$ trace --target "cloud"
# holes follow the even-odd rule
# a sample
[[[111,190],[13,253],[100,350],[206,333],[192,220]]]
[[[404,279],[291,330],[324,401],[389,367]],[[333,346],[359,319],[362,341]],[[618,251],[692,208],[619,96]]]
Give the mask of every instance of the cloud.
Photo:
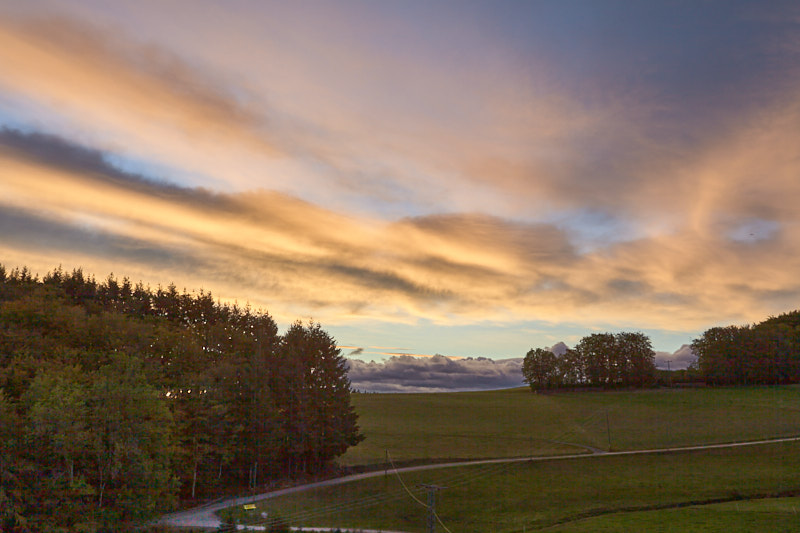
[[[655,359],[657,368],[676,370],[686,369],[693,363],[697,361],[697,357],[691,349],[690,345],[685,344],[673,353],[663,352],[656,352],[656,356]],[[670,364],[666,364],[668,360]]]
[[[290,8],[256,13],[258,23],[211,4],[189,17],[166,4],[160,17],[181,16],[187,30],[147,41],[133,34],[131,21],[141,17],[141,26],[161,27],[145,10],[129,8],[130,20],[114,21],[76,9],[69,16],[52,9],[44,16],[20,9],[5,16],[0,24],[0,62],[17,75],[0,80],[0,88],[41,110],[39,120],[52,125],[51,116],[58,116],[65,131],[77,131],[103,148],[170,166],[178,161],[181,172],[224,188],[243,190],[253,186],[286,191],[316,202],[324,198],[378,214],[414,204],[432,213],[444,202],[461,210],[475,210],[475,187],[483,188],[482,206],[492,202],[502,211],[532,176],[536,182],[559,183],[553,171],[576,154],[562,152],[576,132],[586,131],[587,120],[599,125],[597,118],[553,83],[540,79],[534,96],[523,90],[529,80],[491,43],[475,47],[476,35],[457,25],[436,25],[435,46],[449,42],[439,35],[453,34],[453,53],[465,45],[474,50],[469,68],[441,68],[439,51],[414,56],[410,50],[384,55],[385,41],[372,48],[353,39],[384,40],[335,10],[322,8],[298,17]],[[525,169],[510,189],[504,185],[506,172],[496,173],[486,161],[509,161],[509,166]],[[556,151],[558,162],[529,161],[530,146],[536,144],[539,151]],[[525,201],[547,206],[548,199],[526,192]],[[296,18],[290,27],[279,22],[281,16]],[[487,83],[486,68],[498,73]],[[207,43],[197,41],[196,35],[208,35]],[[301,37],[303,46],[286,46]],[[439,10],[432,10],[435,17],[450,16]],[[370,19],[380,15],[374,11],[362,17]],[[224,34],[229,27],[242,31]],[[453,98],[455,91],[467,97]]]
[[[18,211],[41,212],[60,230],[71,225],[74,232],[71,246],[82,249],[81,232],[146,241],[152,248],[214,258],[203,268],[187,269],[208,276],[209,282],[226,280],[245,281],[255,265],[266,272],[273,297],[290,299],[310,306],[351,306],[354,310],[389,297],[388,307],[405,307],[405,313],[416,313],[425,303],[432,303],[430,316],[437,316],[436,307],[466,307],[463,288],[478,274],[488,282],[506,284],[507,268],[524,269],[512,248],[535,239],[544,251],[559,233],[545,227],[510,225],[496,218],[461,216],[450,221],[417,219],[390,224],[344,216],[278,193],[212,194],[205,190],[184,188],[120,171],[108,162],[108,154],[74,145],[54,136],[5,130],[0,131],[0,170],[4,174],[5,205]],[[30,227],[30,241],[47,240],[47,232],[41,224]],[[470,242],[479,227],[484,236]],[[264,277],[252,287],[266,287]]]
[[[199,267],[205,263],[203,259],[187,251],[156,245],[149,241],[70,224],[69,220],[54,218],[28,211],[4,206],[0,211],[0,224],[5,230],[0,242],[13,249],[29,250],[31,252],[46,250],[55,258],[79,255],[89,258],[103,256],[110,261],[120,263],[143,263],[159,269],[192,264]]]
[[[765,62],[765,37],[782,42],[787,33],[760,26],[730,45],[756,71],[738,68],[740,57],[726,47],[696,50],[652,39],[639,48],[629,45],[641,31],[665,32],[656,11],[644,7],[648,30],[628,28],[610,52],[601,45],[614,10],[597,14],[579,49],[558,46],[558,56],[545,56],[538,45],[505,40],[508,16],[526,36],[573,35],[560,26],[530,32],[531,19],[466,7],[454,25],[446,9],[428,7],[429,17],[407,16],[400,8],[377,4],[366,10],[321,8],[310,13],[281,5],[244,13],[207,2],[190,17],[183,6],[166,2],[157,15],[141,5],[118,7],[130,19],[83,6],[62,17],[54,9],[20,8],[0,21],[0,64],[15,75],[0,79],[0,111],[25,125],[25,131],[0,130],[0,215],[5,229],[0,240],[3,259],[46,270],[60,263],[102,274],[121,271],[152,283],[172,281],[209,288],[225,299],[247,299],[290,318],[312,315],[325,323],[367,320],[409,324],[514,324],[523,321],[691,331],[719,323],[751,322],[795,307],[800,290],[799,180],[800,108],[796,55],[777,54]],[[726,11],[717,38],[748,22]],[[599,58],[589,77],[571,77],[587,60]],[[710,86],[692,81],[713,64]],[[392,32],[417,37],[402,47],[391,38]],[[705,43],[706,33],[686,38]]]
[[[437,354],[433,356],[396,355],[383,362],[367,362],[357,359],[348,359],[348,376],[354,388],[365,392],[436,392],[488,390],[523,386],[521,367],[523,359],[519,358],[495,360],[479,357],[454,359]],[[660,368],[666,368],[668,359],[672,370],[684,369],[697,359],[688,345],[684,345],[673,353],[663,352],[656,352],[656,365]],[[557,353],[562,353],[567,347],[563,342],[552,347]]]
[[[564,342],[559,342],[547,349],[554,354],[560,356],[565,354],[569,348]]]
[[[245,13],[203,1],[189,17],[180,3],[165,2],[156,16],[147,6],[127,6],[119,18],[101,9],[77,6],[68,18],[54,9],[29,9],[3,18],[0,57],[17,75],[3,80],[12,91],[71,118],[100,144],[113,133],[115,148],[187,167],[223,182],[280,190],[319,203],[323,198],[362,210],[372,203],[372,214],[401,212],[410,205],[423,214],[477,211],[531,221],[531,213],[555,215],[569,209],[570,217],[590,207],[640,230],[644,214],[656,215],[661,225],[692,207],[697,175],[693,163],[704,158],[710,145],[741,126],[739,115],[761,116],[770,104],[781,110],[796,91],[795,57],[775,44],[796,39],[793,27],[774,27],[734,9],[691,8],[687,12],[653,5],[632,10],[595,10],[580,22],[588,26],[572,46],[555,46],[546,39],[569,34],[562,19],[523,7],[490,10],[480,6],[462,7],[454,20],[451,8],[371,6],[305,9],[291,6],[253,7]],[[524,27],[530,42],[508,41],[506,29]],[[591,75],[575,76],[585,62],[591,63]],[[724,46],[704,46],[710,38],[727,39]],[[673,27],[685,28],[680,43],[675,43]],[[612,26],[619,42],[602,38]],[[136,28],[148,28],[148,38],[134,36]],[[391,36],[412,36],[411,41],[393,42]],[[641,40],[640,31],[661,37]],[[181,29],[167,22],[181,16]]]
[[[190,286],[205,286],[224,298],[246,298],[257,305],[272,307],[292,317],[312,315],[326,321],[359,318],[407,322],[426,319],[439,324],[465,324],[488,320],[502,322],[529,318],[631,327],[699,328],[713,321],[751,321],[786,310],[800,290],[800,283],[790,274],[800,268],[797,233],[782,230],[794,213],[752,242],[723,230],[698,232],[688,228],[676,233],[607,244],[587,251],[574,248],[567,232],[553,224],[521,222],[483,214],[463,213],[402,218],[391,223],[357,215],[344,215],[281,193],[263,191],[229,194],[180,186],[124,171],[111,164],[111,153],[83,147],[54,136],[0,129],[0,209],[19,231],[0,237],[5,249],[29,249],[36,243],[59,252],[63,264],[77,263],[99,275],[120,270],[119,263],[128,264],[132,275],[146,273],[144,281],[157,284],[177,279]],[[28,265],[45,269],[56,265]]]
[[[607,219],[604,241],[618,235],[651,236],[653,224],[674,231],[687,211],[698,220],[720,208],[709,168],[723,163],[738,135],[746,142],[754,132],[773,132],[770,142],[757,143],[764,170],[775,180],[774,166],[791,155],[795,118],[785,125],[743,124],[750,119],[792,108],[792,73],[778,67],[788,58],[780,54],[768,70],[760,55],[747,55],[747,64],[770,72],[770,99],[752,98],[756,76],[736,76],[737,86],[725,88],[741,104],[734,113],[723,113],[684,69],[697,50],[642,42],[662,55],[659,75],[678,84],[671,89],[694,96],[690,119],[671,93],[659,86],[621,84],[626,63],[607,57],[603,46],[588,49],[620,76],[598,74],[589,81],[568,78],[567,69],[530,47],[521,59],[509,54],[497,33],[470,31],[487,24],[481,9],[463,10],[459,24],[450,23],[447,9],[427,9],[435,33],[419,33],[419,19],[412,26],[391,8],[348,10],[321,8],[309,14],[286,8],[241,13],[204,3],[179,32],[149,40],[138,38],[111,17],[76,9],[73,16],[8,16],[0,26],[0,59],[17,75],[3,79],[8,90],[70,119],[85,137],[107,149],[162,162],[226,189],[265,188],[359,212],[403,214],[408,205],[426,215],[439,212],[483,212],[501,218],[528,220],[561,215],[573,238],[586,224],[576,220],[589,208]],[[398,19],[396,31],[413,31],[417,40],[386,55],[387,43],[379,28],[388,14]],[[769,33],[760,26],[731,45],[738,51],[761,50]],[[128,8],[126,14],[143,26],[166,31],[147,9]],[[442,60],[455,53],[472,54],[467,66],[442,68]],[[661,9],[636,10],[661,33]],[[717,67],[731,58],[704,53],[700,65]],[[733,13],[723,13],[719,33],[742,21]],[[179,5],[166,4],[161,17],[186,16]],[[748,199],[741,191],[753,184],[737,182],[725,195]],[[633,64],[647,64],[641,55],[613,47]],[[713,173],[741,175],[734,164]],[[213,47],[197,41],[196,35],[208,35]],[[593,13],[601,25],[609,14]],[[707,9],[693,14],[709,19]]]
[[[170,170],[183,180],[203,183],[226,191],[254,188],[317,190],[330,196],[332,189],[307,167],[325,168],[327,158],[322,150],[312,153],[310,144],[317,135],[318,128],[287,112],[274,111],[258,89],[249,89],[246,83],[233,83],[223,72],[193,60],[165,46],[133,36],[128,22],[107,24],[46,10],[47,15],[11,12],[0,19],[0,63],[16,76],[0,78],[0,89],[7,105],[2,114],[15,116],[17,109],[26,109],[26,126],[45,124],[63,135],[78,135],[104,151],[110,150],[136,163],[144,161]]]
[[[661,351],[655,351],[655,364],[657,368],[667,369],[668,365],[671,370],[680,370],[686,368],[697,360],[697,357],[692,350],[690,345],[685,344],[673,353]],[[557,355],[563,355],[570,348],[563,342],[559,342],[547,349]],[[667,363],[669,360],[669,366]]]
[[[693,351],[689,345],[684,344],[677,350],[673,353],[674,361],[682,367],[687,367],[693,363],[697,361],[697,355]]]
[[[494,360],[480,357],[476,358],[451,358],[437,354],[433,356],[395,355],[383,362],[367,362],[357,359],[348,359],[349,370],[348,375],[354,388],[366,392],[437,392],[483,390],[488,390],[523,386],[521,367],[523,358]],[[656,352],[655,361],[657,367],[666,369],[668,365],[673,370],[685,369],[697,359],[690,346],[685,344],[673,353],[660,351]],[[560,342],[549,349],[560,356],[568,348],[566,343]],[[355,350],[350,356],[361,354],[360,350]]]
[[[23,92],[30,98],[53,99],[75,111],[87,112],[112,124],[127,120],[152,131],[152,124],[177,128],[191,136],[233,137],[270,151],[275,150],[261,127],[266,118],[220,89],[221,85],[211,76],[202,74],[175,55],[159,47],[138,45],[126,40],[121,33],[103,29],[62,16],[35,18],[5,18],[0,27],[0,60],[17,75],[4,78],[2,84],[8,90]],[[99,102],[87,95],[103,95]]]
[[[423,358],[404,355],[392,357],[385,362],[377,363],[350,359],[348,376],[354,388],[368,392],[433,392],[483,390],[523,386],[521,370],[522,359],[493,360],[485,358],[467,358],[455,360],[441,355]]]

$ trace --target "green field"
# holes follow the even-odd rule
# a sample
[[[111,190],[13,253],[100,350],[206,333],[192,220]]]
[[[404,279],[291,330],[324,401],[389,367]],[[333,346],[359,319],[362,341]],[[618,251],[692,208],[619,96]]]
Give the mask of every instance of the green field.
[[[620,513],[731,499],[784,494],[800,489],[800,442],[698,452],[626,456],[594,456],[585,458],[439,469],[391,476],[319,490],[263,503],[261,511],[278,512],[294,525],[359,527],[424,532],[425,508],[413,500],[402,484],[419,500],[425,501],[426,495],[418,484],[433,484],[448,487],[438,494],[437,511],[443,523],[453,532],[502,532],[533,531],[566,523],[557,531],[571,531],[583,518],[607,514],[617,517]]]
[[[443,524],[452,532],[601,531],[800,531],[800,521],[788,511],[797,499],[750,499],[800,494],[800,442],[700,451],[618,456],[596,455],[577,458],[435,469],[387,476],[262,502],[257,512],[279,513],[295,526],[322,526],[425,531],[425,492],[417,485],[432,484],[448,487],[437,495],[437,510]],[[524,389],[471,393],[392,395],[360,394],[353,397],[366,440],[344,457],[345,464],[384,464],[387,449],[394,462],[423,461],[464,458],[546,455],[588,452],[578,446],[609,449],[626,450],[731,442],[800,435],[800,387],[767,387],[577,393],[535,395]]]
[[[616,392],[588,392],[541,395],[524,388],[498,391],[437,394],[355,394],[353,400],[366,441],[348,451],[339,463],[345,465],[384,464],[387,449],[393,460],[507,457],[581,452],[577,445],[608,449],[610,432],[611,449],[618,450],[670,447],[730,442],[775,437],[800,435],[800,386],[777,387],[670,389]]]
[[[662,510],[612,514],[571,523],[560,527],[549,528],[548,531],[556,533],[628,533],[632,531],[645,531],[667,533],[683,533],[687,531],[702,531],[708,533],[751,533],[755,531],[767,531],[772,533],[800,531],[800,497],[793,498],[775,498],[748,500]]]

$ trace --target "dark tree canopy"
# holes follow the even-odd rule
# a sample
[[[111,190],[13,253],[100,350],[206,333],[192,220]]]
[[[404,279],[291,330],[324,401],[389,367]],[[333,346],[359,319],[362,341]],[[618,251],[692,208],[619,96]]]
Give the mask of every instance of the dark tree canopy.
[[[655,369],[654,360],[655,355],[649,338],[642,333],[623,332],[615,334],[608,333],[592,334],[583,338],[574,348],[559,356],[547,350],[540,348],[530,350],[525,357],[522,370],[524,379],[534,391],[564,387],[589,386],[613,387],[620,386],[645,386],[653,382]]]
[[[191,498],[212,494],[225,486],[253,487],[281,477],[317,473],[362,439],[352,407],[345,363],[334,341],[318,324],[294,323],[283,336],[268,313],[216,302],[209,292],[179,292],[174,284],[154,290],[111,275],[100,283],[77,268],[69,273],[59,268],[39,280],[26,268],[9,271],[0,265],[0,531],[96,531],[107,525],[119,532],[171,507],[178,497]]]
[[[794,311],[777,317],[771,317],[759,324],[742,326],[715,327],[708,330],[699,338],[692,341],[692,349],[698,357],[696,365],[708,384],[732,385],[747,384],[779,384],[800,382],[800,311]]]

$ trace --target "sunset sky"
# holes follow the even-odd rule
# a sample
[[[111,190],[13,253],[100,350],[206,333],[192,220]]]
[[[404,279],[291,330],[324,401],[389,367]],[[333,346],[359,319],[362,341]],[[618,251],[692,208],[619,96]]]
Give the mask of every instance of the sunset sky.
[[[296,318],[318,320],[354,358],[382,360],[394,353],[504,359],[599,331],[644,331],[660,351],[673,352],[711,326],[748,323],[800,307],[800,10],[798,2],[430,1],[56,1],[6,0],[0,4],[0,262],[8,268],[28,266],[41,275],[57,266],[80,267],[102,279],[110,273],[150,284],[209,290],[218,298],[266,309],[283,329]]]

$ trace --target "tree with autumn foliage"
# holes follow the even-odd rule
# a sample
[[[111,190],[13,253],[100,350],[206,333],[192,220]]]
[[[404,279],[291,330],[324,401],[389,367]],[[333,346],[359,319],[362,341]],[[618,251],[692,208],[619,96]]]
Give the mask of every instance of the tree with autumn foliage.
[[[0,265],[0,528],[4,531],[98,531],[104,528],[123,532],[170,508],[177,499],[209,496],[224,487],[256,487],[286,476],[317,473],[362,439],[352,407],[344,359],[330,336],[317,324],[294,323],[283,336],[269,313],[217,302],[210,293],[179,291],[174,284],[154,290],[111,275],[99,282],[78,268],[68,273],[59,268],[40,279],[25,268],[8,271]]]
[[[794,311],[775,317],[771,317],[760,323],[752,325],[716,327],[708,330],[692,342],[692,350],[698,357],[696,365],[708,384],[728,385],[800,383],[800,311]]]

